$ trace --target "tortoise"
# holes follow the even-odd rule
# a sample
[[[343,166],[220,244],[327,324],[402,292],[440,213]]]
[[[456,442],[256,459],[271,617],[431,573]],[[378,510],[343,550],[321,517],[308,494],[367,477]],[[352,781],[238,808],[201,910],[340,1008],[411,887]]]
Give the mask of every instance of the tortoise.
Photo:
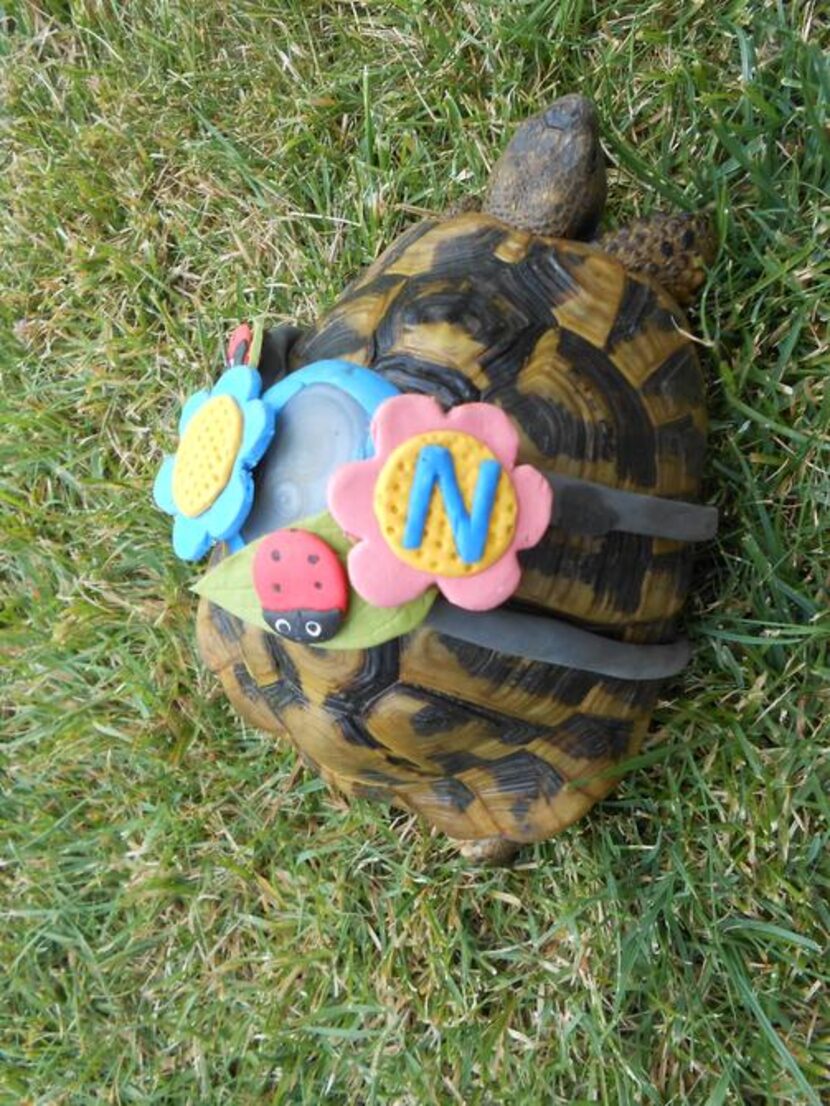
[[[606,171],[596,108],[582,95],[567,95],[521,124],[492,171],[483,202],[411,226],[353,282],[311,331],[286,326],[266,333],[260,369],[269,381],[324,358],[342,358],[370,368],[405,391],[432,395],[446,408],[479,400],[503,408],[520,432],[520,459],[553,470],[566,481],[668,504],[699,499],[706,428],[703,377],[681,306],[692,302],[713,256],[713,233],[704,213],[657,214],[595,238],[606,197]],[[265,633],[202,599],[198,614],[198,646],[205,664],[219,677],[234,707],[250,724],[292,741],[306,764],[337,790],[411,810],[458,842],[463,855],[478,863],[509,863],[522,845],[548,838],[567,827],[609,793],[642,743],[662,681],[648,668],[594,670],[580,661],[551,663],[505,651],[498,638],[463,642],[430,621],[383,645],[352,651],[325,650]],[[561,511],[537,546],[521,554],[522,581],[507,609],[547,616],[555,625],[587,630],[613,647],[624,642],[639,648],[673,643],[690,580],[693,546],[676,535],[597,527],[577,495],[574,509]]]

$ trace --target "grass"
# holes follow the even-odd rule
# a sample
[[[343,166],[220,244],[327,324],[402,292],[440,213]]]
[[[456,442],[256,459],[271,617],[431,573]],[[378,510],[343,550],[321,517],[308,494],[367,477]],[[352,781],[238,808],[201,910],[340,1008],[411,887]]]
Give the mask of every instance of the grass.
[[[813,1104],[830,1094],[828,798],[830,463],[830,239],[827,20],[818,3],[542,0],[359,3],[331,0],[41,2],[6,8],[0,35],[3,92],[0,245],[3,726],[0,807],[0,1102],[33,1106],[292,1103],[427,1104]],[[407,818],[332,797],[283,749],[238,723],[195,657],[188,569],[176,563],[148,490],[183,397],[213,378],[226,329],[250,312],[309,322],[406,224],[479,188],[513,124],[553,96],[575,88],[595,96],[614,168],[608,223],[660,207],[714,205],[722,246],[693,324],[707,346],[712,422],[708,491],[723,509],[720,540],[701,557],[689,620],[697,657],[660,709],[640,768],[590,817],[507,872],[466,871],[447,844]]]

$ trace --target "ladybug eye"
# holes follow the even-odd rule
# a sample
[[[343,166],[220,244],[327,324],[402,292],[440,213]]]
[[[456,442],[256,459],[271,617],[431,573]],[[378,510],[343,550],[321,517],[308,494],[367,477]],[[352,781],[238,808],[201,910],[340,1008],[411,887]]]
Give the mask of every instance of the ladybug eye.
[[[322,631],[322,629],[319,623],[312,620],[305,623],[305,629],[308,635],[313,638],[319,637]]]
[[[274,628],[278,633],[285,634],[291,632],[291,626],[289,621],[284,618],[279,618],[274,623]]]

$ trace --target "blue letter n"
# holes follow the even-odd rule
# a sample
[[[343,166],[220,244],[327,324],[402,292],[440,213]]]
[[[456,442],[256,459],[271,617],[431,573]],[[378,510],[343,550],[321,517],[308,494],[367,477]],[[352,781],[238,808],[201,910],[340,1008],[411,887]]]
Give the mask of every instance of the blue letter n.
[[[448,447],[427,444],[419,452],[410,494],[402,545],[407,549],[416,549],[421,546],[433,491],[437,482],[442,497],[445,511],[451,527],[458,556],[464,563],[471,564],[482,559],[486,547],[490,522],[501,472],[501,465],[497,460],[487,459],[481,462],[473,496],[472,509],[468,512],[457,480],[453,458]]]

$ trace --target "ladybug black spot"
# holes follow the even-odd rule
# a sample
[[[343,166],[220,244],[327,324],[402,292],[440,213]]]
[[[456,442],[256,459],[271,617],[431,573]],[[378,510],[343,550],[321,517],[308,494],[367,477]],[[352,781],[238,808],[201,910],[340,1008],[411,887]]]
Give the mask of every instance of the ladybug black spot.
[[[320,590],[322,589],[323,585],[321,581],[315,581],[314,585],[315,589]]]
[[[318,563],[319,559],[319,555],[315,554],[311,554],[307,556],[308,563],[313,565]]]
[[[272,560],[276,561],[280,561],[281,555],[279,550],[272,550],[270,555]]]
[[[273,583],[272,586],[273,590],[278,593],[282,590],[281,584],[277,583]]]

